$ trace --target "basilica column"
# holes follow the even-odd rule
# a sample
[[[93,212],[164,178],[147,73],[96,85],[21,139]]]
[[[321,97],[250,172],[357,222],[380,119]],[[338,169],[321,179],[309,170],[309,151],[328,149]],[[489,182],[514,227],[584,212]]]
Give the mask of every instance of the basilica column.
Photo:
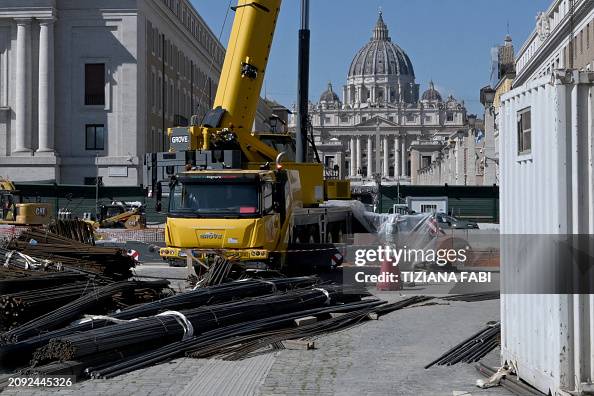
[[[418,180],[418,172],[420,167],[419,152],[418,150],[412,149],[411,152],[411,184],[417,184]]]
[[[383,162],[383,174],[385,178],[389,177],[389,143],[388,136],[384,136],[383,141],[383,157],[384,155]]]
[[[355,173],[358,176],[361,170],[361,136],[357,136],[357,157],[356,168],[357,166]]]
[[[407,161],[406,140],[406,136],[401,136],[401,176],[406,178],[407,174]]]
[[[456,144],[456,185],[465,185],[466,183],[465,166],[464,162],[465,158],[465,152],[464,143],[462,137],[458,137]]]
[[[31,45],[30,40],[31,18],[20,18],[16,19],[17,27],[17,51],[16,70],[15,109],[16,116],[15,125],[15,148],[12,154],[27,154],[31,152],[31,148],[28,145],[28,134],[30,126],[28,121],[30,97],[27,78],[30,67],[30,62],[27,56],[27,52]]]
[[[401,166],[400,161],[400,138],[401,137],[397,136],[394,139],[394,176],[397,180],[400,176],[400,170]]]
[[[54,150],[54,51],[54,45],[53,36],[54,24],[55,18],[40,20],[39,62],[39,88],[38,99],[39,135],[38,148],[37,153],[46,153],[51,154]]]
[[[372,137],[368,135],[367,140],[367,178],[371,179],[373,174],[372,170],[373,158],[373,146]]]
[[[355,138],[354,136],[350,138],[350,177],[355,177],[357,172],[356,169],[357,169],[356,164],[356,157],[357,153],[356,152],[356,147]]]

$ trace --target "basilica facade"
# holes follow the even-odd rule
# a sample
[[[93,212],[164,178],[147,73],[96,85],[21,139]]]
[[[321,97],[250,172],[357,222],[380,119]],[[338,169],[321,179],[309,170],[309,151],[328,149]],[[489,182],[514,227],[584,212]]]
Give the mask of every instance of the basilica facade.
[[[415,150],[417,146],[425,146],[429,143],[439,147],[466,125],[466,110],[463,103],[452,97],[443,98],[432,82],[421,95],[420,85],[416,83],[414,67],[407,53],[391,40],[388,28],[380,12],[372,37],[356,54],[349,68],[346,83],[341,89],[342,101],[331,82],[316,103],[311,103],[309,109],[318,156],[325,165],[327,170],[337,176],[350,178],[353,184],[363,184],[371,182],[380,176],[385,184],[407,183],[415,182],[416,177],[411,178],[411,174],[427,167],[436,159],[430,152]]]

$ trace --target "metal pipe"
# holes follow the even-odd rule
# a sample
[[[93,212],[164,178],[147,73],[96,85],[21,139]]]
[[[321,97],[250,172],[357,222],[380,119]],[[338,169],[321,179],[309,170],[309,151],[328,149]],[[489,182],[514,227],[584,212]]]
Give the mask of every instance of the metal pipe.
[[[309,69],[310,45],[309,14],[309,0],[301,0],[301,24],[298,37],[299,38],[298,67],[298,92],[297,96],[298,112],[296,119],[295,137],[296,139],[296,162],[301,163],[306,162],[307,158],[307,135],[309,120],[308,122]]]

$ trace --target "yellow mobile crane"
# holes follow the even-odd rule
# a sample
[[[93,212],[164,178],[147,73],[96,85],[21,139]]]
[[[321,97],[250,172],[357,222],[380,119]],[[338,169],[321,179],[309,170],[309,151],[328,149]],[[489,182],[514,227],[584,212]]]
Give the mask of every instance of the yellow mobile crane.
[[[338,180],[325,181],[323,164],[295,162],[295,144],[294,140],[270,139],[270,135],[251,132],[282,0],[240,0],[233,9],[236,13],[213,107],[200,122],[188,127],[176,127],[168,130],[170,152],[148,155],[145,165],[146,178],[153,181],[151,187],[159,200],[162,193],[169,193],[169,203],[165,234],[167,247],[159,251],[164,259],[184,257],[187,251],[202,258],[214,250],[221,254],[247,262],[274,264],[283,263],[289,243],[322,243],[337,242],[350,230],[352,215],[350,209],[324,206],[325,198],[350,198],[350,183]],[[328,184],[334,187],[328,195]]]

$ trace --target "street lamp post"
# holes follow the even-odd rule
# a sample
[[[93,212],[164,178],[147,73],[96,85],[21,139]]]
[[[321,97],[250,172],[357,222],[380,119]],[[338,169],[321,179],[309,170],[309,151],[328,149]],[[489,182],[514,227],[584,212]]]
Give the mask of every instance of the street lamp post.
[[[465,176],[464,185],[468,185],[468,173],[470,168],[472,178],[471,179],[472,184],[476,184],[476,146],[477,132],[476,127],[477,115],[471,114],[467,116],[469,131],[468,135],[470,139],[467,145],[468,149],[468,154],[469,158],[467,158],[465,169]]]

